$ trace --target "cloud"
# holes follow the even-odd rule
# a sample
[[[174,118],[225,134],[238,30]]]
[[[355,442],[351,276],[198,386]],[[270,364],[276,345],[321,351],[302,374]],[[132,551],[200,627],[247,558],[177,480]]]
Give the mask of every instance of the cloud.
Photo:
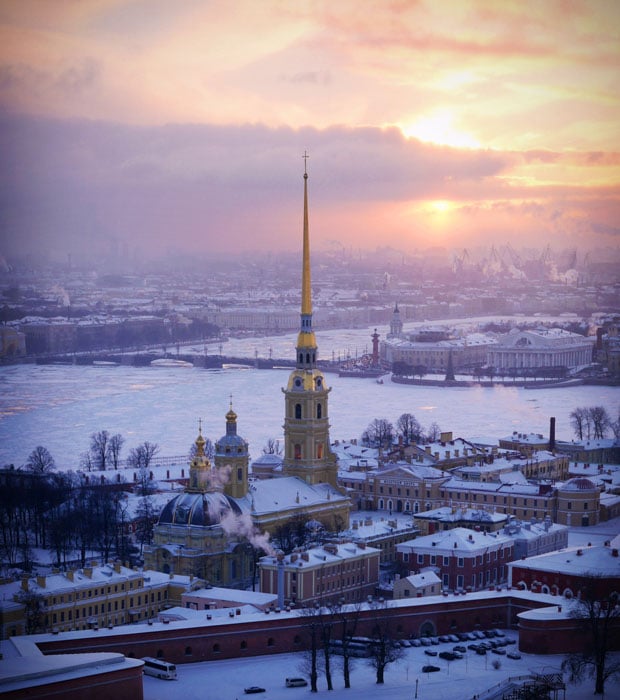
[[[153,257],[170,251],[225,252],[265,249],[297,250],[299,241],[304,150],[311,154],[308,162],[313,244],[318,247],[336,238],[346,246],[375,247],[378,236],[387,244],[399,247],[429,242],[439,231],[445,242],[474,229],[476,221],[498,215],[503,227],[495,235],[511,236],[520,225],[516,216],[536,217],[546,227],[537,235],[559,235],[557,224],[535,212],[552,205],[560,211],[581,211],[599,225],[598,233],[608,232],[618,211],[618,188],[572,184],[536,186],[520,170],[540,163],[565,170],[570,162],[585,169],[615,167],[617,154],[559,153],[548,151],[512,152],[448,148],[405,138],[397,129],[331,127],[326,129],[271,128],[257,124],[234,126],[195,125],[137,126],[79,120],[66,121],[6,115],[0,119],[0,144],[5,166],[0,174],[0,225],[12,233],[1,253],[52,251],[64,258],[67,252],[89,251],[97,257],[114,239]],[[453,218],[440,225],[440,218],[406,210],[433,200],[451,200]],[[509,209],[516,217],[510,222],[504,213]]]

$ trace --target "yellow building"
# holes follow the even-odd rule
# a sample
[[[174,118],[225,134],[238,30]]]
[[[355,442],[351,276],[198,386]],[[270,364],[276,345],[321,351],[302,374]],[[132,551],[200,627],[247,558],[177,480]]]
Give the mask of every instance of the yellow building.
[[[337,485],[337,458],[330,448],[328,402],[329,390],[322,372],[317,368],[317,345],[312,325],[312,312],[307,180],[309,176],[304,172],[304,185],[302,289],[301,318],[296,351],[296,365],[285,388],[284,457],[281,471],[275,478],[248,483],[249,455],[247,442],[237,434],[237,416],[231,407],[226,416],[226,433],[216,444],[213,466],[204,452],[205,441],[200,431],[196,443],[195,456],[191,463],[188,488],[165,505],[155,529],[153,544],[145,548],[145,565],[165,572],[176,572],[198,576],[217,586],[247,586],[254,580],[256,557],[259,552],[270,552],[269,537],[289,523],[315,521],[328,530],[339,531],[348,527],[350,506],[349,498]]]

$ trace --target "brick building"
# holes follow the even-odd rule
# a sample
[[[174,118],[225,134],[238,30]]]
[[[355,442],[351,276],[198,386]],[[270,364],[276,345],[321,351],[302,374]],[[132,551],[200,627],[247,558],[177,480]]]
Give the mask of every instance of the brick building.
[[[432,569],[440,577],[443,589],[449,591],[475,591],[508,582],[508,564],[513,558],[514,543],[511,538],[500,534],[474,531],[464,528],[455,528],[419,538],[397,546],[399,561],[412,572],[418,572],[424,569]]]
[[[285,555],[268,556],[261,558],[259,579],[261,592],[278,594],[280,605],[285,603],[304,604],[315,601],[339,600],[343,599],[347,602],[364,600],[375,593],[379,580],[380,550],[366,546],[365,542],[327,543],[320,547]]]

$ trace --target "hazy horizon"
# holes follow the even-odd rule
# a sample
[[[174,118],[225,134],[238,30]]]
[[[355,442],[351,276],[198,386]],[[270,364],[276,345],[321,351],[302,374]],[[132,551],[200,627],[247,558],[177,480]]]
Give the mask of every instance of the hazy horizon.
[[[312,250],[392,248],[406,252],[437,247],[449,250],[506,245],[561,249],[620,248],[620,45],[617,40],[620,6],[611,1],[531,4],[458,0],[446,6],[425,1],[391,3],[351,2],[220,1],[110,0],[52,3],[41,0],[9,0],[0,6],[0,141],[4,165],[0,178],[0,257],[35,255],[63,260],[68,254],[100,256],[113,248],[122,256],[161,257],[171,254],[218,254],[267,250],[298,251],[301,233],[303,154],[307,150]]]

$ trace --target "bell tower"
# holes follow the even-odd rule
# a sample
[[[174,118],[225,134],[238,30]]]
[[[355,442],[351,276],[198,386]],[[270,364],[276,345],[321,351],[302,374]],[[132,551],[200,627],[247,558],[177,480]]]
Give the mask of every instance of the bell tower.
[[[337,483],[337,459],[330,446],[328,411],[328,396],[331,389],[327,386],[322,372],[316,365],[318,350],[312,324],[311,279],[307,189],[308,177],[306,166],[308,155],[304,153],[303,246],[300,327],[296,347],[296,367],[290,375],[287,388],[283,390],[285,397],[284,454],[282,470],[285,475],[298,477],[311,484],[328,483],[335,487]]]

